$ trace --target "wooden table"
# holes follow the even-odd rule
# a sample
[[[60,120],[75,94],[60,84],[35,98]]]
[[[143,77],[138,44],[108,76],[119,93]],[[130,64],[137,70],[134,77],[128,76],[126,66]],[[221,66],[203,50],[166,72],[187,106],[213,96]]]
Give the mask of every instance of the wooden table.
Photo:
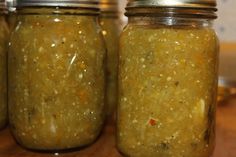
[[[0,134],[0,157],[50,157],[58,155],[62,157],[122,157],[117,151],[115,147],[115,139],[114,134],[115,130],[113,125],[109,125],[105,128],[103,133],[96,143],[89,147],[82,150],[79,150],[75,152],[70,153],[58,154],[57,153],[51,154],[31,152],[24,149],[17,145],[11,136],[8,129],[3,130]],[[217,115],[217,137],[216,142],[217,140],[216,149],[213,157],[236,157],[236,95],[226,102],[219,104]]]

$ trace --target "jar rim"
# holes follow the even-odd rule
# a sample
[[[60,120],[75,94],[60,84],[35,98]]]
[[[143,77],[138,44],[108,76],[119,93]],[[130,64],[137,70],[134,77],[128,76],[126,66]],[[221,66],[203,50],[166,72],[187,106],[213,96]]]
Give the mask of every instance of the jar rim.
[[[99,9],[98,3],[100,2],[97,0],[18,0],[16,6],[16,8],[29,7],[67,7],[78,8]]]
[[[129,17],[135,16],[139,16],[156,17],[168,17],[173,18],[177,17],[186,18],[193,18],[212,19],[216,19],[217,17],[216,13],[210,9],[205,9],[187,8],[181,8],[163,7],[151,7],[145,8],[145,7],[143,8],[130,8],[126,9],[126,11],[125,15]]]
[[[131,8],[148,7],[166,7],[183,8],[188,8],[205,9],[212,9],[216,11],[217,11],[217,5],[216,0],[128,0],[127,8]]]
[[[118,2],[115,0],[100,0],[99,5],[99,9],[100,7],[101,12],[109,12],[112,13],[110,12],[117,13],[118,13]]]

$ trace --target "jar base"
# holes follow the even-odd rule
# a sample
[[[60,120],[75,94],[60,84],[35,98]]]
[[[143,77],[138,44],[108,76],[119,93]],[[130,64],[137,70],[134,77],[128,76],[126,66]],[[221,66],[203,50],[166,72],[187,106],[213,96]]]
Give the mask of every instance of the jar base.
[[[18,145],[24,149],[25,149],[32,152],[39,153],[47,154],[48,153],[59,154],[63,153],[62,154],[74,152],[83,150],[84,149],[91,145],[92,145],[97,142],[100,137],[102,133],[101,133],[93,140],[91,140],[91,141],[84,144],[81,144],[77,146],[75,146],[64,148],[49,148],[45,149],[43,148],[39,148],[27,146],[24,144],[20,142],[14,137],[15,140]]]

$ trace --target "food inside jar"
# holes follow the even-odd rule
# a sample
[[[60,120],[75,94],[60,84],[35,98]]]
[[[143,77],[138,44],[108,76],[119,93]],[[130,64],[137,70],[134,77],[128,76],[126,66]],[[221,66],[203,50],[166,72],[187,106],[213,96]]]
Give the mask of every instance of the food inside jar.
[[[9,105],[10,123],[12,131],[17,141],[22,145],[30,149],[45,150],[55,150],[66,149],[84,146],[93,142],[99,135],[103,125],[104,117],[104,64],[105,48],[101,33],[98,29],[97,21],[95,16],[56,14],[43,14],[45,10],[40,10],[40,14],[23,15],[19,15],[16,29],[13,33],[11,39],[11,44],[9,52]],[[52,10],[48,9],[47,12]]]
[[[161,28],[135,25],[129,24],[121,35],[120,49],[119,82],[118,130],[118,149],[127,156],[139,157],[209,157],[214,149],[215,123],[215,114],[217,90],[218,56],[218,41],[214,31],[209,28],[183,28],[171,27]]]

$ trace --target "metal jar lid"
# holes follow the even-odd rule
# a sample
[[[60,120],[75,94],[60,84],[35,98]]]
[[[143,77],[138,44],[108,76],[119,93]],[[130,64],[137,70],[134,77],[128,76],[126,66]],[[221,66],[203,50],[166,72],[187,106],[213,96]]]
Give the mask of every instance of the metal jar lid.
[[[101,11],[104,12],[118,12],[118,2],[117,1],[119,0],[100,0],[99,5]]]
[[[44,7],[42,6],[51,7],[77,7],[84,8],[99,9],[98,2],[99,4],[99,0],[18,0],[17,3],[17,7],[34,7],[39,6]]]
[[[165,7],[182,8],[200,8],[217,10],[216,7],[216,0],[128,0],[127,8],[132,8],[149,7]]]

